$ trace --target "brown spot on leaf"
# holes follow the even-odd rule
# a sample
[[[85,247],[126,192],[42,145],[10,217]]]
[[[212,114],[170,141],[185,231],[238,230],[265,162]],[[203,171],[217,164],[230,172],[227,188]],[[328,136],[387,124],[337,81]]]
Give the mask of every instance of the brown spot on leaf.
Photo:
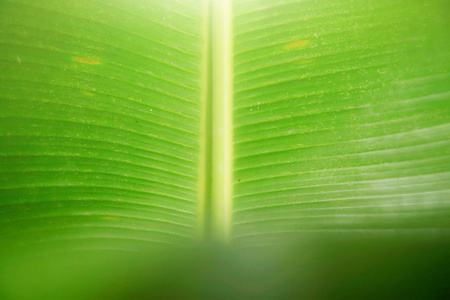
[[[307,47],[310,43],[310,41],[308,40],[296,40],[298,41],[294,41],[284,46],[283,48],[287,50],[289,49],[298,48],[303,48]]]
[[[88,58],[78,57],[77,57],[74,59],[78,62],[88,64],[94,65],[98,65],[102,63],[99,61]]]

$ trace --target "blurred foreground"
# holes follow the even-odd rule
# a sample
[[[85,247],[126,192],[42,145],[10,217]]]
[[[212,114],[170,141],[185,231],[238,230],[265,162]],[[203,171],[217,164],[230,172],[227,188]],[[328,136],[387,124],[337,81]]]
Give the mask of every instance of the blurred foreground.
[[[236,299],[450,299],[450,243],[448,239],[426,237],[409,239],[404,237],[376,238],[355,239],[337,238],[311,238],[294,246],[274,248],[235,249],[207,244],[188,247],[144,251],[137,253],[119,252],[113,255],[111,251],[91,250],[54,253],[11,260],[2,263],[0,277],[0,299]]]

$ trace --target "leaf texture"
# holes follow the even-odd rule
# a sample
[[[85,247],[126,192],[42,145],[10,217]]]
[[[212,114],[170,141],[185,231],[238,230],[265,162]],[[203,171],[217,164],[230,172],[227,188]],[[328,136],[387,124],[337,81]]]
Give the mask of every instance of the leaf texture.
[[[167,1],[123,0],[105,1],[7,0],[0,3],[1,88],[0,93],[0,235],[2,242],[2,253],[6,254],[25,249],[36,252],[61,244],[72,250],[96,249],[135,250],[145,246],[187,243],[196,236],[197,228],[201,77],[202,9],[199,1]]]
[[[450,216],[449,169],[450,52],[448,8],[446,1],[346,1],[302,1],[245,0],[234,2],[234,167],[233,240],[238,245],[274,244],[285,238],[290,240],[312,233],[362,235],[412,232],[416,234],[425,233],[448,234]]]
[[[233,2],[233,165],[233,190],[231,218],[233,243],[240,245],[277,244],[281,237],[296,238],[308,233],[383,234],[389,232],[448,234],[450,212],[449,191],[449,75],[450,57],[448,7],[445,1],[420,2],[400,0],[386,1],[243,0]],[[203,49],[205,38],[203,1],[114,0],[106,1],[5,0],[1,2],[0,46],[3,54],[1,61],[0,144],[0,234],[3,241],[2,253],[7,255],[21,249],[46,249],[60,243],[72,249],[94,249],[135,250],[143,246],[187,243],[196,236],[200,218],[199,203],[201,179],[202,101],[205,74]],[[208,83],[214,89],[214,77]]]
[[[448,0],[379,0],[0,0],[0,299],[127,299],[131,298],[228,299],[293,299],[313,297],[382,298],[383,289],[400,298],[438,297],[445,293],[446,261],[450,230],[450,121],[450,25]],[[211,244],[171,248],[166,245],[188,245],[203,233]],[[211,247],[213,240],[230,241],[235,247]],[[286,241],[294,244],[290,249],[282,248]],[[256,247],[256,251],[241,251],[243,247]],[[279,253],[266,245],[282,247]],[[372,276],[359,276],[371,269]]]

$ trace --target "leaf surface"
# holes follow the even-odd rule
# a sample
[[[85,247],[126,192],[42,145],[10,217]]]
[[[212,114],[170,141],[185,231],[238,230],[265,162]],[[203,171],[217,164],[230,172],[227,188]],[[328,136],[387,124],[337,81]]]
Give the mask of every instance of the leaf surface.
[[[19,295],[23,274],[33,277],[33,263],[17,271],[13,263],[27,255],[49,255],[51,248],[101,253],[89,260],[118,251],[124,253],[192,242],[207,226],[214,226],[210,233],[237,246],[277,245],[312,235],[350,237],[399,235],[448,237],[450,215],[449,186],[450,39],[447,1],[365,0],[322,1],[308,0],[243,0],[228,2],[161,0],[4,0],[0,2],[0,83],[0,267],[8,263],[10,277],[0,283]],[[105,280],[121,271],[105,272],[113,262],[89,270]],[[66,280],[49,271],[51,280]]]
[[[235,244],[275,244],[283,237],[290,239],[310,233],[347,234],[351,236],[407,232],[419,233],[440,232],[449,227],[449,138],[450,60],[448,8],[444,1],[421,2],[417,1],[293,1],[250,0],[234,2],[234,168],[233,235]]]
[[[0,234],[3,241],[2,251],[15,251],[19,249],[45,249],[59,243],[67,244],[70,249],[99,248],[117,250],[133,250],[143,246],[184,243],[194,238],[197,232],[201,78],[202,10],[199,1],[91,1],[16,0],[1,2],[1,24],[0,35],[2,54],[0,79],[2,83],[0,108],[1,184]]]

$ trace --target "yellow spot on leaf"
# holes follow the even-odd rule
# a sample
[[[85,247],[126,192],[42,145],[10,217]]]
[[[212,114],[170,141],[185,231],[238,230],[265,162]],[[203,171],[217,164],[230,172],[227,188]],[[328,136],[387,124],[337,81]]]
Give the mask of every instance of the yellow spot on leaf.
[[[86,91],[81,91],[82,93],[88,96],[92,96],[95,95],[91,93]]]
[[[81,63],[96,65],[98,65],[102,63],[99,61],[87,58],[80,57],[76,57],[75,60]]]
[[[296,48],[303,48],[307,47],[310,43],[310,41],[308,40],[299,40],[290,43],[284,46],[283,48],[287,50],[289,49]]]
[[[115,216],[103,216],[105,217],[101,217],[101,219],[108,220],[115,220],[118,218]]]

